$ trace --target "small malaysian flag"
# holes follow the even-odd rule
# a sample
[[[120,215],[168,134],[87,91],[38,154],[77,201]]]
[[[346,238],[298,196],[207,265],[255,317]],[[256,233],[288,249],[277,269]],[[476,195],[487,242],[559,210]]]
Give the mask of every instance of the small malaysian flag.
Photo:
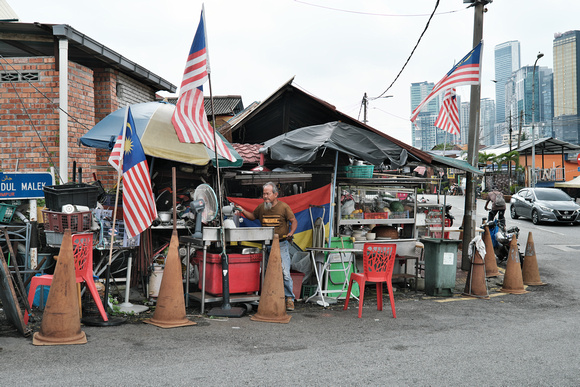
[[[466,85],[476,85],[480,83],[480,66],[482,43],[481,42],[474,48],[458,63],[437,83],[429,94],[413,111],[410,119],[413,123],[417,118],[421,110],[434,98],[441,93],[448,89]]]
[[[208,59],[205,35],[204,11],[202,7],[201,18],[189,53],[180,89],[180,95],[172,118],[172,122],[181,143],[204,143],[207,147],[228,160],[235,161],[234,157],[222,139],[217,135],[217,144],[214,144],[214,136],[213,129],[207,120],[204,106],[203,85],[208,79]]]
[[[439,128],[452,134],[453,135],[460,135],[459,115],[455,89],[448,89],[445,93],[439,115],[434,125]]]
[[[122,166],[123,178],[123,214],[125,225],[125,230],[130,238],[136,236],[149,227],[157,216],[157,212],[153,195],[148,165],[141,143],[137,134],[133,118],[129,107],[127,107],[127,114],[125,123],[117,140],[109,158],[109,163],[119,171],[119,167]]]

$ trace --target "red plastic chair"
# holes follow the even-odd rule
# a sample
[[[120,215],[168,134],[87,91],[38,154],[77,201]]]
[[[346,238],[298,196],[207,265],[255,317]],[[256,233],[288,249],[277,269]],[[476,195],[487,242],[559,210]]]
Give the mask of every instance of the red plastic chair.
[[[396,314],[392,286],[392,277],[396,253],[396,244],[370,243],[365,243],[363,254],[363,273],[351,273],[347,293],[343,310],[347,310],[353,282],[354,280],[359,284],[360,290],[358,317],[362,318],[362,311],[364,295],[364,291],[366,282],[371,282],[376,283],[377,295],[377,310],[382,311],[383,307],[383,282],[386,282],[388,290],[393,317],[396,318]]]
[[[93,233],[72,234],[73,251],[75,263],[75,271],[76,283],[80,283],[85,282],[87,287],[97,306],[101,316],[105,322],[108,318],[95,285],[93,275]],[[28,297],[29,305],[33,304],[35,294],[37,286],[51,286],[53,275],[32,276]],[[28,324],[29,315],[26,310],[24,317],[25,324]]]

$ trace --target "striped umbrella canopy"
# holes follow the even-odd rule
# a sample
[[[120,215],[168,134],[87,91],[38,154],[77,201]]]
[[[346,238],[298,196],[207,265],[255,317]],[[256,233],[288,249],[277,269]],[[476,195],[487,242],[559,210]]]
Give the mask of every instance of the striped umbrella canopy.
[[[136,131],[139,136],[145,154],[154,157],[195,165],[205,165],[211,162],[215,167],[215,153],[201,143],[180,143],[172,123],[171,118],[175,109],[174,105],[162,102],[148,102],[130,105],[136,127]],[[80,143],[89,147],[111,150],[124,124],[125,114],[125,108],[121,108],[107,116],[81,137]],[[218,158],[220,167],[240,167],[243,163],[242,157],[234,150],[232,146],[221,134],[217,133],[224,141],[236,159],[233,163],[222,157]]]

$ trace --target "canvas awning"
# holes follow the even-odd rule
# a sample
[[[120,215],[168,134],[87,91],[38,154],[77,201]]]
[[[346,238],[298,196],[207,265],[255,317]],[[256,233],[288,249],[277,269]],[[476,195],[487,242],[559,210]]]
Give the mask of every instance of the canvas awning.
[[[554,185],[555,187],[560,188],[580,188],[580,176],[577,176],[577,177],[569,181],[563,182],[556,182]]]
[[[136,131],[139,136],[146,155],[194,165],[206,165],[211,161],[215,166],[215,153],[201,143],[183,143],[179,141],[171,120],[172,115],[175,109],[174,105],[158,102],[149,102],[131,105],[131,110],[136,126]],[[80,139],[80,143],[86,146],[103,149],[112,149],[113,144],[121,129],[124,121],[125,107],[110,114],[98,123]],[[217,133],[224,141],[237,161],[232,162],[220,156],[219,161],[220,167],[240,167],[243,163],[243,159],[233,148],[231,144],[225,140],[221,134]]]

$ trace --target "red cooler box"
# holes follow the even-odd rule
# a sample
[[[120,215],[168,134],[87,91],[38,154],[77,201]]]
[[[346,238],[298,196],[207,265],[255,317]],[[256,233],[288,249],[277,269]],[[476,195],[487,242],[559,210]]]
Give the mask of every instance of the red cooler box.
[[[255,254],[228,254],[229,264],[229,288],[230,294],[241,293],[251,293],[259,291],[260,287],[260,264],[262,260],[262,252]],[[206,277],[206,292],[219,296],[223,295],[221,254],[217,254],[207,253],[206,260],[206,266],[207,270]],[[194,263],[198,264],[199,272],[199,282],[198,286],[201,290],[203,271],[203,251],[197,250]]]

